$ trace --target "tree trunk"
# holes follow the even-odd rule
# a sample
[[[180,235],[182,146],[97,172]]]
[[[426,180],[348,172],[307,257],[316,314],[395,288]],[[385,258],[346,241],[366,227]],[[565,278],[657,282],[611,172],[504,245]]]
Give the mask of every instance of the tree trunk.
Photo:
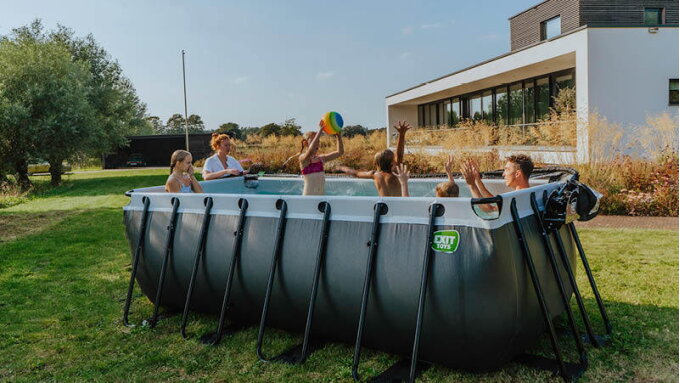
[[[15,175],[21,191],[24,192],[28,190],[33,186],[28,176],[28,163],[27,159],[23,158],[17,158],[14,162],[14,166],[16,174]]]
[[[49,161],[50,167],[49,171],[51,176],[51,185],[54,186],[58,186],[61,184],[62,164],[62,160],[51,160],[53,161]]]

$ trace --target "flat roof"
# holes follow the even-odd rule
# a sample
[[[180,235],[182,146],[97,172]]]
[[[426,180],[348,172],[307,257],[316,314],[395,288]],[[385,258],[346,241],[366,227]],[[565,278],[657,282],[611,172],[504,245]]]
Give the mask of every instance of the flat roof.
[[[551,0],[545,0],[538,3],[533,6],[522,11],[512,16],[507,19],[510,20],[520,15],[529,11],[537,8],[541,5]]]
[[[487,64],[522,51],[542,44],[551,42],[558,39],[576,32],[586,29],[589,26],[585,25],[572,30],[546,40],[540,41],[530,45],[514,50],[484,61],[465,68],[439,77],[434,79],[395,93],[387,96],[385,98],[392,97],[409,91],[431,83],[445,78],[451,76],[461,73],[479,66]]]

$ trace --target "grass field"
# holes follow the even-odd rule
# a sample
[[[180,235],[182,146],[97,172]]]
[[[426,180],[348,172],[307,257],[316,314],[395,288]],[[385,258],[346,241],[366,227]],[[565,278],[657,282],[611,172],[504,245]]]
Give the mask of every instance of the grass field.
[[[167,174],[165,170],[136,170],[131,171],[67,175],[65,184],[58,188],[37,187],[41,191],[0,212],[0,381],[179,381],[350,381],[352,346],[332,343],[312,355],[303,366],[260,363],[255,356],[257,329],[252,327],[227,338],[217,347],[202,346],[195,338],[185,341],[179,335],[179,317],[163,320],[154,331],[144,327],[125,328],[120,321],[130,270],[130,255],[124,233],[121,207],[128,202],[122,192],[136,187],[163,184]],[[591,365],[581,382],[678,382],[678,234],[672,231],[592,229],[581,231],[582,239],[614,327],[614,335],[610,346],[603,349],[588,348]],[[490,373],[473,374],[435,366],[424,373],[421,380],[431,382],[486,382],[559,381],[548,374],[509,363],[503,370]],[[361,370],[365,377],[389,367],[399,357],[365,350]],[[272,354],[300,341],[300,335],[270,331],[268,349]],[[131,317],[136,322],[151,315],[152,304],[136,290]],[[602,331],[596,307],[586,280],[579,269],[579,278],[589,311],[598,330]],[[199,317],[187,328],[191,334],[203,334],[214,327],[214,317]],[[559,338],[564,348],[573,349],[569,335]],[[550,356],[546,337],[536,348]]]

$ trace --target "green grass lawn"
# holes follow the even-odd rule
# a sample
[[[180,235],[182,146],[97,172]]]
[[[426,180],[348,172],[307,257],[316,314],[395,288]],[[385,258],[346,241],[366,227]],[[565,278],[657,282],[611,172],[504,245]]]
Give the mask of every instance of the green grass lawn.
[[[66,176],[64,186],[55,189],[39,186],[39,192],[0,212],[0,381],[168,381],[187,380],[210,381],[349,381],[353,347],[348,345],[331,344],[312,354],[303,366],[260,363],[255,356],[257,329],[252,327],[228,337],[217,347],[204,346],[195,338],[184,341],[179,334],[179,318],[175,316],[161,322],[156,329],[123,327],[120,320],[130,271],[130,255],[124,233],[121,207],[127,203],[124,191],[137,187],[162,184],[168,175],[165,170],[133,170],[122,172],[81,174]],[[591,229],[581,231],[582,239],[614,327],[614,336],[610,345],[602,350],[589,347],[590,367],[581,381],[588,382],[678,382],[678,235],[673,231]],[[546,373],[509,363],[503,370],[490,373],[473,374],[435,366],[424,373],[421,381],[480,382],[559,381]],[[399,358],[382,352],[363,351],[361,370],[364,376],[376,374]],[[280,351],[301,340],[298,334],[268,331],[268,352]],[[136,322],[151,315],[152,306],[137,289],[130,318]],[[579,268],[579,283],[597,330],[602,331],[596,306],[584,275]],[[215,317],[198,316],[187,329],[193,334],[203,334],[215,326]],[[574,345],[567,333],[559,339],[564,348],[572,350]],[[550,356],[547,337],[535,347]]]

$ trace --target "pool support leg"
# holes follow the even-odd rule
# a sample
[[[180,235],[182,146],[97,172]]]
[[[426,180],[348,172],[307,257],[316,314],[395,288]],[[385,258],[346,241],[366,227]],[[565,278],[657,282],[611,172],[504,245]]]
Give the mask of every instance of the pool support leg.
[[[246,213],[248,206],[248,200],[241,198],[238,203],[240,210],[236,232],[234,232],[236,237],[233,245],[232,258],[229,269],[219,318],[218,327],[212,339],[206,342],[213,345],[219,344],[225,331],[226,314],[230,305],[231,292],[233,281],[233,276],[239,260],[241,245],[243,237]]]
[[[558,230],[559,229],[553,228],[552,233],[555,238],[560,256],[564,267],[566,269],[569,280],[574,293],[581,316],[585,326],[587,334],[591,344],[596,347],[601,347],[600,342],[594,332],[585,307],[582,297],[578,288],[577,283],[562,240]]]
[[[430,262],[432,255],[432,244],[436,217],[443,215],[444,211],[443,205],[433,203],[430,207],[430,213],[426,243],[426,246],[423,259],[423,264],[416,322],[416,326],[410,366],[409,378],[409,382],[414,382],[418,371],[418,358],[420,339],[422,328],[424,313],[424,309],[426,298],[426,293],[428,284],[430,267]]]
[[[142,197],[143,207],[138,240],[133,262],[131,274],[123,314],[123,321],[124,325],[129,327],[131,326],[128,321],[128,317],[131,304],[137,269],[139,264],[139,260],[143,254],[145,237],[148,224],[148,217],[150,201],[147,196]]]
[[[157,325],[159,309],[162,297],[162,294],[167,266],[168,261],[172,254],[174,249],[174,236],[177,217],[177,213],[180,202],[179,198],[173,197],[172,200],[172,210],[169,224],[167,228],[168,232],[166,239],[165,249],[165,253],[160,274],[155,297],[153,313],[151,318],[148,322],[150,328],[154,328]]]
[[[536,200],[535,193],[530,193],[530,201],[538,227],[541,233],[542,241],[552,269],[568,319],[570,327],[579,355],[580,365],[575,377],[576,378],[580,377],[588,367],[588,363],[587,354],[579,333],[571,308],[569,301],[559,269],[559,264],[554,254],[546,228],[543,220],[542,213]]]
[[[213,200],[211,197],[207,197],[204,201],[206,207],[204,212],[199,239],[195,252],[194,263],[192,272],[186,296],[186,300],[183,312],[180,331],[183,338],[187,339],[186,329],[187,319],[194,286],[201,258],[204,252],[206,239],[210,221],[211,210],[213,205]]]
[[[531,254],[529,250],[525,235],[520,220],[516,205],[516,201],[513,197],[511,201],[510,208],[513,219],[513,224],[521,250],[526,263],[539,304],[545,325],[549,332],[551,344],[558,364],[559,372],[565,382],[569,382],[571,379],[564,364],[561,351],[558,344],[556,334],[540,283]]]
[[[276,207],[280,212],[276,234],[275,244],[268,279],[263,305],[258,333],[256,353],[260,361],[269,362],[269,360],[264,355],[262,351],[263,340],[264,336],[271,294],[277,266],[279,262],[285,229],[287,209],[287,202],[279,198],[276,203]]]
[[[579,237],[573,222],[568,224],[570,232],[577,246],[579,254],[586,272],[588,279],[597,303],[603,321],[605,326],[607,335],[611,335],[612,331],[612,327],[605,308],[594,278]]]
[[[359,319],[357,329],[357,333],[354,352],[352,370],[352,376],[355,381],[359,381],[358,367],[360,358],[361,344],[365,321],[366,311],[370,290],[370,286],[373,279],[374,258],[378,247],[380,231],[380,217],[387,213],[387,204],[380,202],[374,205],[374,214],[370,239],[368,243],[369,249],[365,273]]]
[[[289,349],[272,359],[273,360],[293,364],[300,364],[305,362],[309,353],[323,346],[323,342],[310,342],[310,338],[319,280],[322,266],[323,266],[327,249],[327,243],[330,221],[331,207],[329,203],[324,201],[318,204],[318,208],[323,214],[322,225],[317,253],[314,276],[310,293],[310,297],[304,334],[303,343]]]

